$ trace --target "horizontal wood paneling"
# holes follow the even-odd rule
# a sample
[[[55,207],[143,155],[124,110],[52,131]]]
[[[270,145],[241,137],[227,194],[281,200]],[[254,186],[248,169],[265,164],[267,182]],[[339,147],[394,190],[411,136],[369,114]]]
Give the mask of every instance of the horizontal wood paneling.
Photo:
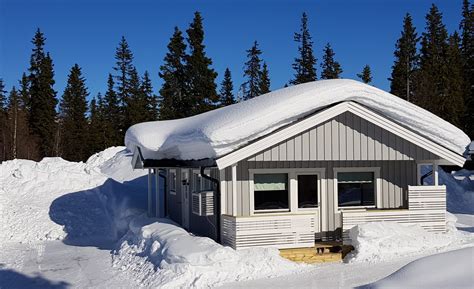
[[[281,249],[286,248],[313,247],[315,243],[315,235],[318,216],[312,215],[291,215],[242,217],[235,217],[227,215],[222,215],[222,243],[235,249],[240,249],[254,247],[273,247]]]
[[[355,212],[347,211],[342,212],[343,226],[343,236],[345,240],[349,240],[348,231],[355,226],[371,222],[381,222],[379,221],[412,224],[417,224],[428,231],[439,232],[446,232],[446,186],[408,186],[408,198],[409,208],[406,210],[372,210]]]

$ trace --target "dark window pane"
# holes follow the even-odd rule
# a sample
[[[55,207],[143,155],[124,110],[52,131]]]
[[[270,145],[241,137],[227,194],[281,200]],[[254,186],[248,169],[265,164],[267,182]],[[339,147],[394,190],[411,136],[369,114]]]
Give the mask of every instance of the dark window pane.
[[[375,199],[374,184],[372,183],[366,183],[362,184],[362,200],[361,205],[366,206],[376,205],[375,204]]]
[[[283,209],[289,209],[288,195],[288,191],[284,190],[280,191],[273,190],[271,191],[254,191],[254,198],[255,196],[254,202],[255,210],[262,210]]]
[[[371,206],[375,204],[374,176],[374,174],[366,172],[362,173],[338,173],[338,206],[342,207],[347,206]]]
[[[298,208],[314,208],[318,206],[318,194],[317,179],[317,175],[298,175]]]
[[[254,174],[254,210],[268,210],[285,209],[289,209],[288,181],[288,174]]]

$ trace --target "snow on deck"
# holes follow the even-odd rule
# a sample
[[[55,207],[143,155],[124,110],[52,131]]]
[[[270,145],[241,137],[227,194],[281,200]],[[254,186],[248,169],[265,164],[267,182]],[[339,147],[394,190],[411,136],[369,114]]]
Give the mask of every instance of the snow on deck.
[[[369,85],[354,80],[344,79],[322,80],[280,89],[260,96],[256,98],[187,118],[174,120],[139,123],[129,128],[125,137],[125,145],[133,152],[137,146],[141,148],[144,158],[151,159],[173,158],[187,160],[219,157],[240,147],[283,126],[291,123],[313,112],[333,104],[345,101],[353,101],[370,108],[403,125],[407,126],[439,144],[459,154],[463,154],[470,142],[469,137],[459,129],[431,113],[417,106],[389,93]]]

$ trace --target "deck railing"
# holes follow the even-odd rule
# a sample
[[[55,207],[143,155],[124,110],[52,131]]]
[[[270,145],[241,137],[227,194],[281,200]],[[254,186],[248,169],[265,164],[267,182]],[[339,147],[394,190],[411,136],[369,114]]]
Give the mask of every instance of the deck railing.
[[[280,249],[287,248],[310,247],[314,246],[315,242],[315,233],[318,228],[317,222],[318,218],[317,213],[312,214],[268,215],[245,217],[236,217],[227,215],[223,215],[221,221],[222,228],[221,232],[222,234],[221,238],[224,245],[227,245],[235,249],[254,247],[275,247]]]
[[[353,227],[357,225],[372,222],[379,222],[381,221],[403,223],[418,224],[428,231],[439,232],[444,232],[446,229],[446,186],[408,186],[408,209],[379,209],[359,211],[342,211],[342,219],[343,239],[348,240],[348,231]]]

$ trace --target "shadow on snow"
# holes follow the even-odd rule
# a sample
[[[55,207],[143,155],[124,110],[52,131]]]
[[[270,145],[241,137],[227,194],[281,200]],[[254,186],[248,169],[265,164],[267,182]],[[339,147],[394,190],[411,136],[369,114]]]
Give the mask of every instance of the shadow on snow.
[[[102,249],[111,250],[119,238],[127,232],[130,218],[140,212],[146,209],[147,199],[147,176],[143,176],[133,180],[121,183],[109,178],[106,182],[96,188],[70,193],[62,196],[54,200],[51,205],[49,211],[50,218],[56,223],[64,226],[64,229],[67,235],[63,242],[68,245],[79,246],[92,246]]]
[[[0,269],[0,288],[19,289],[43,288],[48,289],[61,289],[70,287],[71,284],[63,281],[55,282],[44,278],[38,274],[32,277],[23,274],[10,269]]]

